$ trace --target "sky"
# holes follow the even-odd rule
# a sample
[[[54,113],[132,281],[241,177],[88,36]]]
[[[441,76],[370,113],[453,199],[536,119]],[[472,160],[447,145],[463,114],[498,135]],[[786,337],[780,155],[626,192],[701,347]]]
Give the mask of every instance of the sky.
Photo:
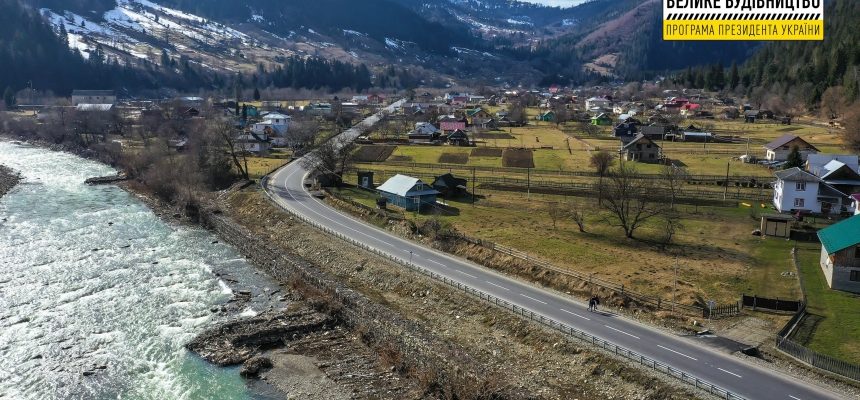
[[[523,1],[533,3],[542,4],[551,6],[571,7],[584,2],[588,0],[520,0]]]

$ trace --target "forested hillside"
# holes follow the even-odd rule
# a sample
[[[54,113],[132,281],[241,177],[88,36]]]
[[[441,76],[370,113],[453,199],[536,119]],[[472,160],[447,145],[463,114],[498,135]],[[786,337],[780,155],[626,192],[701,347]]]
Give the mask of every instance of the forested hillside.
[[[733,66],[724,70],[729,64],[707,65],[689,69],[676,77],[676,81],[686,86],[719,90],[725,89],[742,91],[756,99],[767,97],[777,97],[788,103],[794,103],[798,106],[814,106],[823,102],[826,108],[832,108],[831,116],[836,117],[844,108],[860,99],[860,30],[856,27],[860,18],[860,2],[853,0],[835,0],[827,4],[825,15],[825,38],[824,42],[812,41],[773,42],[760,47],[750,59],[739,66]],[[764,96],[769,93],[777,96]]]
[[[294,0],[290,1],[270,0],[164,0],[158,2],[203,16],[230,22],[253,21],[268,30],[287,37],[291,31],[311,30],[333,36],[343,36],[343,30],[360,32],[384,44],[387,38],[416,43],[423,50],[441,54],[451,53],[451,46],[473,47],[479,44],[465,28],[457,29],[429,21],[408,8],[388,0],[363,0],[359,2],[352,0]]]
[[[88,60],[70,49],[61,37],[56,34],[34,10],[24,8],[17,0],[0,0],[0,47],[0,65],[2,69],[0,76],[0,90],[16,91],[28,87],[30,83],[38,90],[51,90],[58,94],[67,95],[75,88],[137,88],[154,86],[154,80],[149,73],[122,67],[96,54]]]

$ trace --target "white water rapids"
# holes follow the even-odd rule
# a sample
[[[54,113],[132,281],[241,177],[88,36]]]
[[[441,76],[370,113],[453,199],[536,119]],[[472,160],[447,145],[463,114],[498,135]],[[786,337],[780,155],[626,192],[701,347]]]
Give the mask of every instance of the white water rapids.
[[[210,310],[230,298],[231,290],[213,274],[213,269],[229,264],[236,275],[253,275],[252,268],[232,248],[215,242],[214,236],[203,230],[168,225],[134,197],[114,186],[85,186],[85,178],[115,173],[109,167],[68,154],[0,141],[0,162],[22,173],[24,179],[19,186],[0,200],[0,399],[239,399],[253,397],[234,369],[218,369],[189,354],[182,346],[197,333],[219,320]]]

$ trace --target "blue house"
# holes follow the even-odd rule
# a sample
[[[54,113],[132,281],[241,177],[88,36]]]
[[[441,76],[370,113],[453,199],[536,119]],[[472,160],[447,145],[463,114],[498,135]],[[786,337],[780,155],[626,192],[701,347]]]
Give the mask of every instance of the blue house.
[[[398,174],[388,180],[377,188],[381,196],[387,199],[388,203],[403,208],[408,211],[419,211],[428,206],[432,206],[436,203],[436,199],[439,192],[430,185],[424,183],[420,179]]]

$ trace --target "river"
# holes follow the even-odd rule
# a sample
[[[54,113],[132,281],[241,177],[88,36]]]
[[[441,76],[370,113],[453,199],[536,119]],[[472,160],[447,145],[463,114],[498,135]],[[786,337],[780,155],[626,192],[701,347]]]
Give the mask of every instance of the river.
[[[213,367],[186,351],[183,345],[202,330],[227,317],[214,311],[231,298],[231,288],[214,273],[226,271],[237,280],[249,282],[262,293],[275,284],[258,274],[233,248],[217,242],[217,238],[205,230],[167,224],[133,196],[114,186],[88,186],[83,183],[87,177],[114,174],[112,168],[68,154],[0,141],[0,162],[22,173],[23,179],[19,186],[0,200],[0,399],[242,399],[266,397],[248,388],[235,369]],[[252,301],[246,313],[263,306]]]

